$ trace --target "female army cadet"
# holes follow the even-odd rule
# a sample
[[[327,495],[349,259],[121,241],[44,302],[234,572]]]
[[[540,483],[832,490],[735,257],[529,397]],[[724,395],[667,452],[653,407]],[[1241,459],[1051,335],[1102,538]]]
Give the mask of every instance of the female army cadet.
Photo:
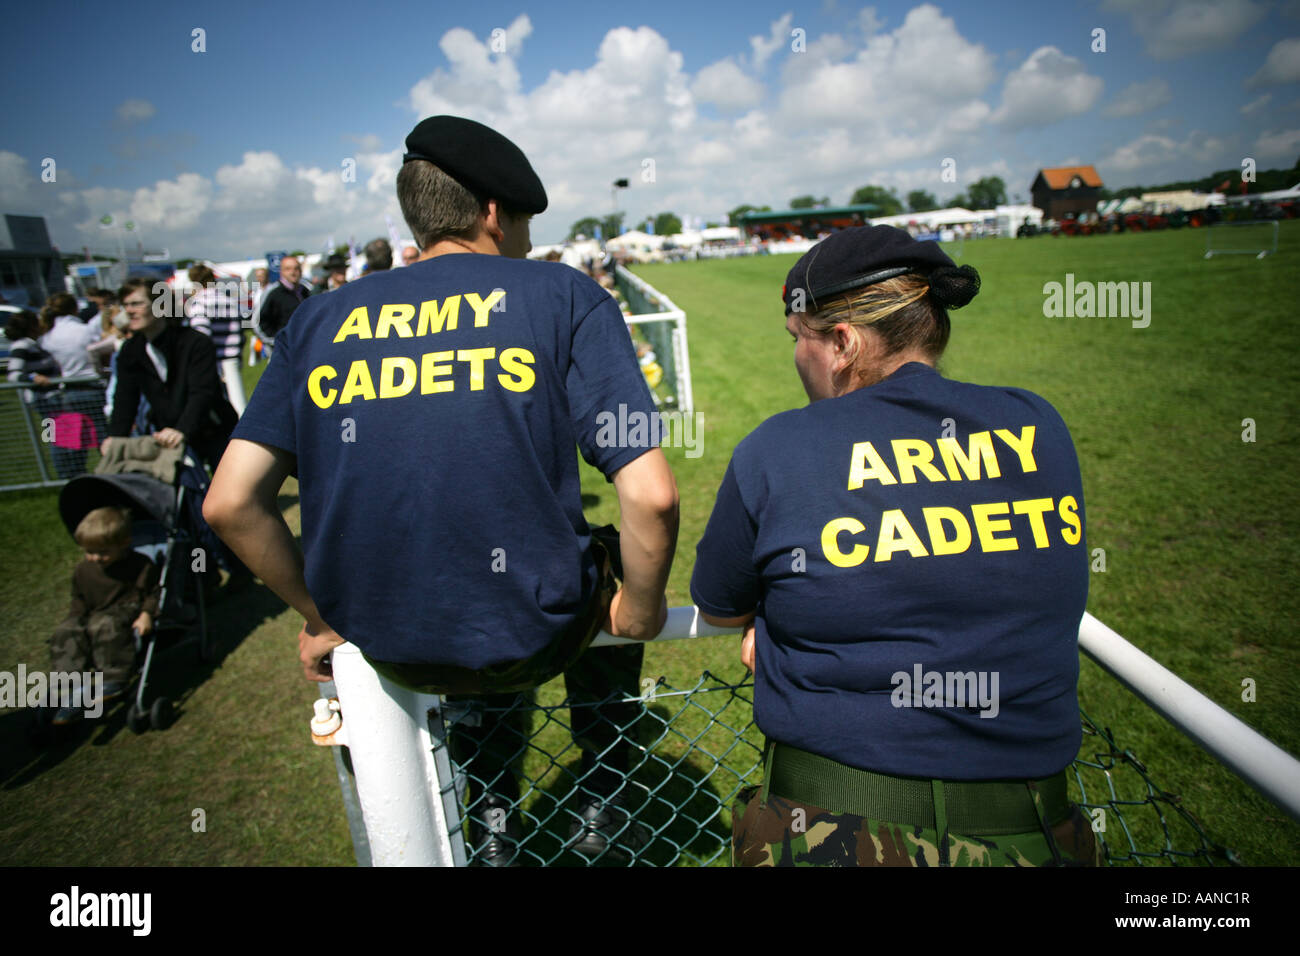
[[[790,270],[783,296],[795,363],[811,404],[766,420],[736,447],[696,558],[691,595],[709,622],[746,628],[742,656],[755,674],[755,717],[768,739],[764,787],[743,793],[734,813],[734,865],[959,865],[1096,864],[1097,845],[1085,817],[1067,800],[1065,771],[1079,748],[1077,631],[1088,591],[1081,478],[1070,435],[1048,402],[1028,391],[952,382],[934,369],[950,336],[947,309],[967,304],[979,290],[979,276],[970,265],[958,269],[934,242],[917,242],[901,230],[878,225],[839,232],[815,246]]]

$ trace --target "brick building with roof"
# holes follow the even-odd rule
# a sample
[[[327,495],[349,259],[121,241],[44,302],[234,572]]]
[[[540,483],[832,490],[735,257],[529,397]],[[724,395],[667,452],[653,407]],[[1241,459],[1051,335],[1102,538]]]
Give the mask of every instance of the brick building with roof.
[[[1084,212],[1095,212],[1103,184],[1093,165],[1040,169],[1031,188],[1033,205],[1043,210],[1045,218],[1058,219],[1070,213],[1077,215]]]

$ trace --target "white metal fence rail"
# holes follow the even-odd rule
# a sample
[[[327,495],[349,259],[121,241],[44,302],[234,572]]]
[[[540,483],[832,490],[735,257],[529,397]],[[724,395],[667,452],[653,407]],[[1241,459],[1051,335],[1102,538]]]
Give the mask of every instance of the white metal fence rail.
[[[318,743],[348,746],[355,775],[355,787],[368,844],[369,863],[380,866],[465,866],[466,857],[457,792],[445,746],[435,738],[440,698],[400,689],[376,674],[353,645],[343,645],[333,652],[335,683],[343,726],[330,737],[316,737]],[[1218,706],[1090,614],[1085,614],[1079,630],[1079,648],[1160,714],[1267,797],[1300,821],[1300,761]],[[703,623],[696,607],[672,607],[666,626],[656,642],[736,633]],[[592,646],[631,642],[601,633]]]

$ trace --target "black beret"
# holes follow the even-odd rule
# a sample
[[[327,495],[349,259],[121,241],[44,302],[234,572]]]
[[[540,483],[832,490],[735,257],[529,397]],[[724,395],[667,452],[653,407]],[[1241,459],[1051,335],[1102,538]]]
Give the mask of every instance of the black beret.
[[[958,308],[971,300],[979,287],[979,275],[972,266],[957,267],[936,241],[917,241],[904,230],[892,226],[878,225],[849,228],[822,240],[799,259],[789,272],[782,294],[787,314],[793,311],[815,313],[823,307],[829,298],[904,274],[918,273],[931,279],[931,291],[945,307]]]
[[[535,215],[544,211],[548,203],[543,185],[521,150],[511,141],[491,128],[470,119],[444,115],[423,119],[406,138],[403,163],[415,160],[429,161],[483,199],[497,199],[512,209]]]

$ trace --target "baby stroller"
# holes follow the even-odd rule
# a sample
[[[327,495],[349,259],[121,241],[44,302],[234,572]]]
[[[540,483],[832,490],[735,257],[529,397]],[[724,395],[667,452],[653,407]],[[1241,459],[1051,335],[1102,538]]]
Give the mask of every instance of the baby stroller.
[[[194,548],[205,550],[204,561],[216,559],[217,550],[201,537],[197,521],[208,482],[207,472],[187,448],[178,466],[172,486],[150,475],[133,472],[85,475],[72,479],[61,490],[58,504],[61,518],[71,535],[88,512],[101,507],[128,508],[132,515],[132,548],[145,554],[161,565],[159,613],[152,632],[144,637],[136,635],[138,679],[126,723],[134,733],[167,728],[173,716],[172,701],[161,696],[148,703],[147,693],[149,673],[160,638],[177,638],[176,644],[197,642],[201,660],[212,661],[217,656],[207,628],[203,574],[192,570]]]

